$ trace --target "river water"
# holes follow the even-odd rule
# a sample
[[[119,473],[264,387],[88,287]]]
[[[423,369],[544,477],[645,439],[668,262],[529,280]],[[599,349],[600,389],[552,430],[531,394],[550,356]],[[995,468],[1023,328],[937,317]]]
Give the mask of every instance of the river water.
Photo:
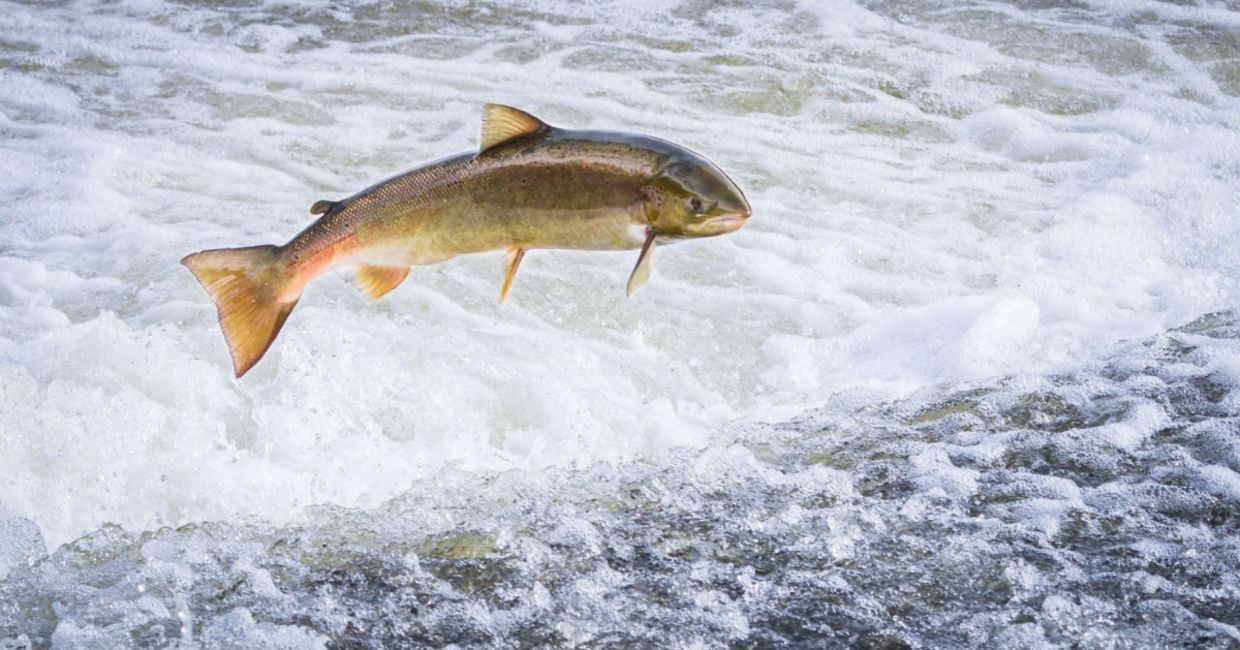
[[[498,646],[1213,647],[1240,645],[1240,320],[1240,49],[1240,9],[1220,2],[712,2],[174,3],[132,1],[0,5],[0,414],[0,648]],[[562,127],[640,131],[678,142],[712,158],[746,190],[755,216],[737,234],[662,249],[651,282],[628,300],[623,287],[636,253],[532,251],[505,305],[498,305],[502,252],[416,268],[401,288],[369,304],[341,273],[313,281],[270,354],[242,380],[234,380],[211,303],[178,259],[201,248],[284,242],[309,222],[308,207],[438,157],[476,148],[481,104],[511,103]]]

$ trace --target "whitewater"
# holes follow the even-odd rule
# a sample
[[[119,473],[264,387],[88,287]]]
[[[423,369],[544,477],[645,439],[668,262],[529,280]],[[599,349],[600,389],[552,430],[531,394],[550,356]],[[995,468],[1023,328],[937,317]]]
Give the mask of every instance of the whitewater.
[[[1240,647],[1240,275],[1240,9],[1223,2],[899,2],[842,0],[750,3],[396,2],[120,2],[0,5],[0,640],[0,648],[557,646]],[[315,279],[264,361],[235,381],[212,303],[178,260],[194,250],[283,242],[314,220],[308,209],[425,162],[476,148],[482,104],[515,105],[561,127],[647,132],[707,155],[745,190],[754,215],[737,234],[662,248],[649,285],[627,300],[623,289],[636,253],[531,251],[505,304],[498,305],[502,252],[415,268],[401,288],[370,304],[342,272]]]

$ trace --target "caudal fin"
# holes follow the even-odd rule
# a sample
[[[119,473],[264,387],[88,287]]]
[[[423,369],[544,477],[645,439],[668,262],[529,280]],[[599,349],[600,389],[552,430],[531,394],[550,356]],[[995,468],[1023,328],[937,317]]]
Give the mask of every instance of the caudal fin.
[[[225,337],[233,363],[236,377],[241,377],[263,356],[277,335],[300,296],[291,297],[283,296],[288,282],[279,263],[279,248],[275,246],[257,246],[244,248],[207,250],[186,256],[181,262],[188,267],[216,303],[220,325]]]

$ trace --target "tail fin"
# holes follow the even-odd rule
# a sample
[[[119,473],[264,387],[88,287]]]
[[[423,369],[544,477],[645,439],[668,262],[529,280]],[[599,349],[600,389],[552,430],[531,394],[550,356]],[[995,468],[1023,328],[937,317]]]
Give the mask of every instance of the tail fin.
[[[207,250],[186,256],[181,262],[190,269],[218,306],[218,316],[232,359],[236,377],[241,377],[264,355],[299,299],[299,294],[290,300],[283,295],[288,281],[279,265],[280,249],[275,246],[256,246],[244,248]]]

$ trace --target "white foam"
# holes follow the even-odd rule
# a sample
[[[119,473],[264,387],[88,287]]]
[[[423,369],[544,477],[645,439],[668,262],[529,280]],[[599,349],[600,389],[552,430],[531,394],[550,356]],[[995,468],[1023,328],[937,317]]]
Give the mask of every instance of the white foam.
[[[204,625],[201,640],[205,647],[236,649],[254,648],[256,647],[290,649],[324,649],[328,647],[328,639],[307,629],[292,625],[277,625],[265,622],[257,623],[250,612],[244,608],[238,608],[227,614],[213,618]]]

